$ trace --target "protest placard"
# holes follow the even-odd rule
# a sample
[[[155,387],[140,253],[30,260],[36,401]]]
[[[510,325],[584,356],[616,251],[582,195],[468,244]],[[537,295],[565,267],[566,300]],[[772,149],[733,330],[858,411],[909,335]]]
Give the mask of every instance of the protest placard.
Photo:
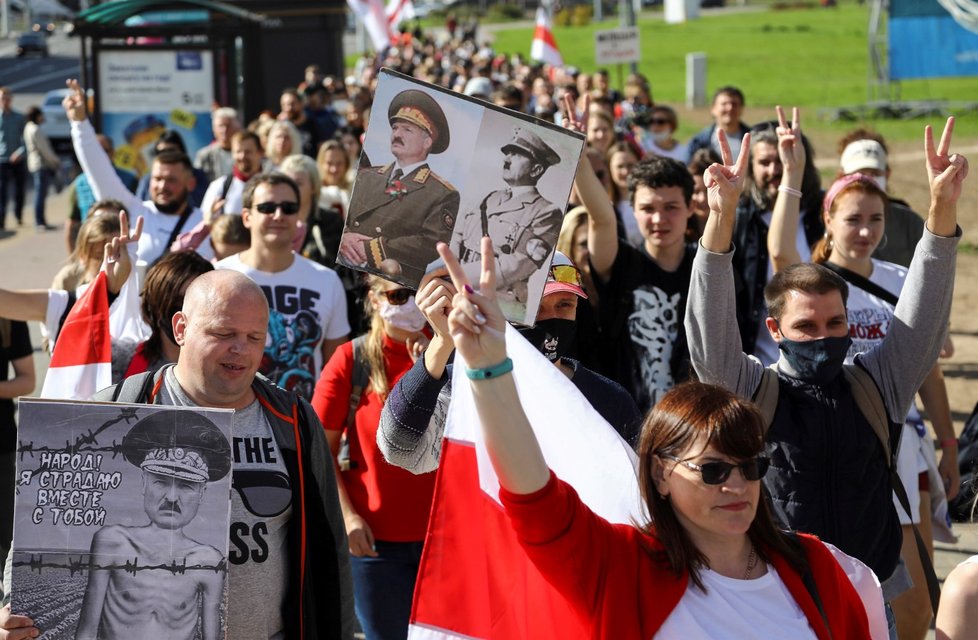
[[[31,617],[45,639],[141,638],[147,640],[225,637],[231,478],[231,427],[233,412],[229,410],[21,399],[18,436],[11,598],[11,612]]]
[[[438,262],[436,243],[447,242],[476,281],[480,259],[480,238],[487,234],[493,239],[497,260],[497,296],[508,320],[520,324],[533,325],[583,145],[583,135],[541,120],[382,69],[340,248],[339,263],[382,276],[410,288],[416,288],[426,272]]]

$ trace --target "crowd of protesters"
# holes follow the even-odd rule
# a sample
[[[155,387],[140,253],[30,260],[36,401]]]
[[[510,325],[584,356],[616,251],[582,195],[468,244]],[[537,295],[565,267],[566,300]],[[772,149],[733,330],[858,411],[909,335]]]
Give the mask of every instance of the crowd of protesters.
[[[710,126],[682,142],[676,109],[654,101],[649,79],[634,73],[616,90],[607,71],[546,67],[477,42],[472,28],[465,39],[436,42],[417,30],[379,56],[364,56],[347,78],[325,76],[315,64],[251,123],[227,106],[212,111],[214,141],[191,157],[178,132],[166,130],[153,145],[153,162],[141,183],[112,164],[111,140],[96,136],[75,82],[65,104],[82,173],[74,182],[65,237],[70,254],[48,291],[1,290],[0,361],[0,553],[10,551],[15,437],[11,398],[30,392],[34,379],[25,320],[38,320],[52,344],[77,295],[97,276],[105,253],[129,241],[128,222],[142,216],[133,265],[143,282],[141,310],[149,335],[141,344],[113,343],[113,382],[178,361],[181,345],[172,324],[194,279],[215,269],[240,271],[260,286],[271,308],[260,373],[311,402],[336,463],[338,495],[348,540],[356,613],[368,639],[404,638],[431,502],[454,350],[463,351],[474,386],[490,390],[479,405],[506,508],[538,567],[590,618],[594,637],[622,637],[751,631],[764,636],[924,638],[933,614],[914,526],[933,555],[933,539],[945,534],[943,505],[958,492],[957,445],[938,356],[954,351],[946,336],[957,229],[956,207],[968,162],[950,151],[953,120],[936,143],[928,127],[926,153],[931,202],[926,219],[897,198],[901,176],[891,175],[884,138],[861,128],[840,140],[839,177],[824,190],[797,111],[751,127],[743,121],[745,92],[725,85],[713,93]],[[469,287],[449,251],[440,249],[449,269],[427,274],[417,292],[337,265],[336,260],[380,67],[580,131],[587,137],[535,328],[519,330],[564,373],[639,455],[642,491],[651,519],[625,531],[603,528],[537,455],[513,388],[478,378],[506,360],[505,340],[478,342],[479,325],[502,329],[497,302]],[[54,163],[33,111],[26,120],[10,108],[10,91],[0,87],[0,229],[12,191],[15,221],[22,223],[25,153],[34,179],[36,228],[47,230],[44,196]],[[964,638],[975,615],[974,562],[953,572],[937,622],[947,638]],[[890,440],[878,441],[851,380],[866,380],[883,410]],[[29,623],[4,611],[0,638],[28,637]],[[851,584],[845,574],[865,564],[882,586]],[[918,394],[941,447],[940,460],[913,398]],[[752,595],[741,583],[780,576]],[[118,295],[126,275],[114,268],[109,296]],[[908,513],[893,494],[896,481],[910,497]],[[651,550],[664,550],[666,565],[648,562]],[[778,529],[817,535],[831,546]],[[726,510],[723,518],[702,515],[714,507]],[[717,613],[741,603],[735,618]],[[585,539],[604,551],[581,549]]]

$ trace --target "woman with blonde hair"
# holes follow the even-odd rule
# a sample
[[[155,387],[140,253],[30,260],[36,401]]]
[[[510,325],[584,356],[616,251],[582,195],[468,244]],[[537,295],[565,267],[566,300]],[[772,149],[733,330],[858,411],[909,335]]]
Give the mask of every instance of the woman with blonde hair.
[[[90,208],[84,223],[80,227],[74,249],[67,259],[65,264],[54,277],[51,288],[66,291],[74,291],[80,286],[91,282],[97,274],[103,259],[104,246],[120,231],[118,212],[124,208],[121,202],[113,200],[100,200]]]
[[[267,141],[264,147],[266,156],[274,169],[279,168],[284,160],[289,156],[302,154],[302,145],[300,133],[294,124],[285,120],[276,120],[268,127]]]
[[[341,439],[345,436],[349,451],[347,463],[337,472],[339,495],[349,541],[354,584],[356,614],[367,637],[373,640],[404,639],[407,633],[411,604],[434,488],[434,472],[416,475],[387,463],[377,446],[377,431],[382,408],[390,389],[414,362],[427,338],[423,332],[427,322],[415,302],[415,291],[371,275],[366,305],[370,320],[369,332],[338,348],[323,369],[311,402],[325,429],[334,458],[340,450]]]
[[[350,159],[342,143],[337,140],[329,140],[320,146],[316,161],[321,177],[321,186],[319,190],[319,206],[324,209],[336,208],[344,219],[349,209],[350,193],[352,186],[350,179]]]

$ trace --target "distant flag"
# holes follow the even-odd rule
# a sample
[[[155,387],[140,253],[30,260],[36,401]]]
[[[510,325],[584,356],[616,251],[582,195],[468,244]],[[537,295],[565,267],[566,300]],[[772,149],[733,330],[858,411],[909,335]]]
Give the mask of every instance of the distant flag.
[[[540,575],[524,553],[498,500],[499,483],[488,460],[468,380],[457,360],[430,521],[416,586],[409,635],[409,640],[514,640],[524,638],[586,639],[585,630],[563,597]],[[511,328],[507,327],[507,344],[519,393],[548,463],[560,478],[570,483],[592,510],[613,523],[645,522],[635,470],[636,459],[630,447],[607,424],[567,378]]]
[[[546,63],[554,67],[562,67],[564,63],[552,31],[553,24],[549,9],[543,3],[537,8],[536,25],[530,53],[532,59]]]
[[[413,0],[389,0],[385,10],[387,17],[389,29],[393,32],[397,32],[400,24],[416,17]]]
[[[387,16],[382,0],[347,0],[348,4],[365,27],[370,37],[375,50],[379,52],[390,46],[392,40]]]

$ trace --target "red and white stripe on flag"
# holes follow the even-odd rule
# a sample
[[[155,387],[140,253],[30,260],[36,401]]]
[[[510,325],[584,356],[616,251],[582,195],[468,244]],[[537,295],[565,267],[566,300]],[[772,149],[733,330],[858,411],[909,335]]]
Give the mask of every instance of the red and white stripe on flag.
[[[96,391],[111,385],[111,344],[110,340],[108,290],[105,271],[100,271],[96,278],[78,299],[68,314],[56,340],[51,360],[41,392],[41,397],[56,399],[89,399]]]
[[[485,450],[470,388],[458,359],[428,532],[416,586],[409,636],[410,640],[442,640],[464,638],[515,640],[555,637],[565,639],[586,638],[584,628],[562,596],[554,590],[526,557],[498,500],[499,485]],[[592,510],[613,523],[626,523],[645,520],[636,475],[636,457],[630,448],[589,404],[569,379],[524,340],[512,327],[507,327],[507,343],[521,400],[551,469],[574,487]]]
[[[381,52],[391,44],[391,35],[385,10],[382,0],[347,0],[347,3],[363,24],[369,35],[376,51]]]
[[[562,67],[564,63],[552,31],[552,21],[548,9],[542,5],[537,8],[536,19],[536,25],[530,53],[530,58],[556,67]]]
[[[389,28],[392,32],[399,32],[398,27],[401,23],[415,18],[416,14],[412,0],[389,0],[386,6],[385,10],[387,17]]]

